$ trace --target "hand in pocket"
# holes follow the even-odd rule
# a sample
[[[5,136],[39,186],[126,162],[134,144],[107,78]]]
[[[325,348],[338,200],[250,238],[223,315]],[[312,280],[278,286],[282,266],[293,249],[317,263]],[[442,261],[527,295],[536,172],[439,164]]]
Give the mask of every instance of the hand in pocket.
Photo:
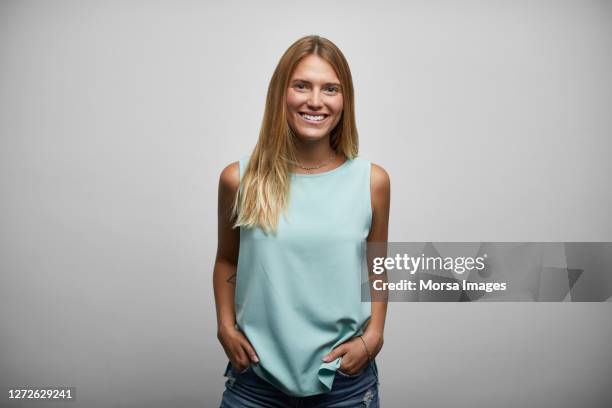
[[[254,349],[242,331],[233,327],[231,328],[223,329],[219,331],[217,336],[223,348],[232,365],[238,373],[244,372],[253,363],[258,363],[259,361]]]

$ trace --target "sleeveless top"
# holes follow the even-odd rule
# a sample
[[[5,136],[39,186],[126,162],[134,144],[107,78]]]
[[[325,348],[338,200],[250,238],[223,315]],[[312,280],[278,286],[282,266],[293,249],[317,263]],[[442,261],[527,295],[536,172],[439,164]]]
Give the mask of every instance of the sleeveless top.
[[[243,332],[254,348],[259,358],[259,363],[251,365],[252,371],[261,378],[289,395],[301,397],[330,392],[336,371],[341,364],[341,357],[326,363],[321,359],[335,347],[355,336],[362,334],[371,315],[365,252],[365,241],[369,233],[372,217],[370,194],[370,162],[357,157],[330,171],[317,174],[305,174],[291,173],[288,212],[280,217],[276,235],[266,234],[259,228],[240,228],[240,241],[235,293],[236,327]],[[248,162],[248,156],[240,160],[240,181]],[[368,291],[362,302],[363,287]]]

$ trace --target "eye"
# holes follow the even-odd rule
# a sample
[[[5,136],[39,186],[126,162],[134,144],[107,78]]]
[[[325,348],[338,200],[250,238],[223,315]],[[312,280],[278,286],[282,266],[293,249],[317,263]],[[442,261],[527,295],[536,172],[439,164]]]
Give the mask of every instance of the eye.
[[[295,89],[300,90],[305,90],[307,88],[306,84],[299,82],[298,82],[293,85]]]
[[[328,86],[330,87],[326,87],[326,92],[332,93],[336,93],[339,92],[339,88],[336,86]]]

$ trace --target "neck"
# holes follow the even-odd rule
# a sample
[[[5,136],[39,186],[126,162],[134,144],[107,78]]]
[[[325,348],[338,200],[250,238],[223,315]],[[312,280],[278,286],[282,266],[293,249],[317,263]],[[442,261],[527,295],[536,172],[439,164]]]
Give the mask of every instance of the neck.
[[[295,154],[297,159],[300,164],[306,166],[313,165],[317,165],[328,160],[333,153],[333,150],[330,145],[329,134],[328,136],[319,140],[311,142],[305,142],[299,139],[295,142],[296,149]]]

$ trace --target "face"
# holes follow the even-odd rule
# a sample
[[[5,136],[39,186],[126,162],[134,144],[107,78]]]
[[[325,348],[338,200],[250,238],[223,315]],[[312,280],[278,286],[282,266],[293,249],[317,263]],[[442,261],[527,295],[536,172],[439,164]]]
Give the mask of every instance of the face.
[[[332,66],[318,55],[308,55],[301,60],[295,69],[289,83],[286,96],[288,116],[288,123],[297,135],[304,141],[314,141],[326,137],[334,128],[340,120],[343,108],[343,97],[340,82]]]

